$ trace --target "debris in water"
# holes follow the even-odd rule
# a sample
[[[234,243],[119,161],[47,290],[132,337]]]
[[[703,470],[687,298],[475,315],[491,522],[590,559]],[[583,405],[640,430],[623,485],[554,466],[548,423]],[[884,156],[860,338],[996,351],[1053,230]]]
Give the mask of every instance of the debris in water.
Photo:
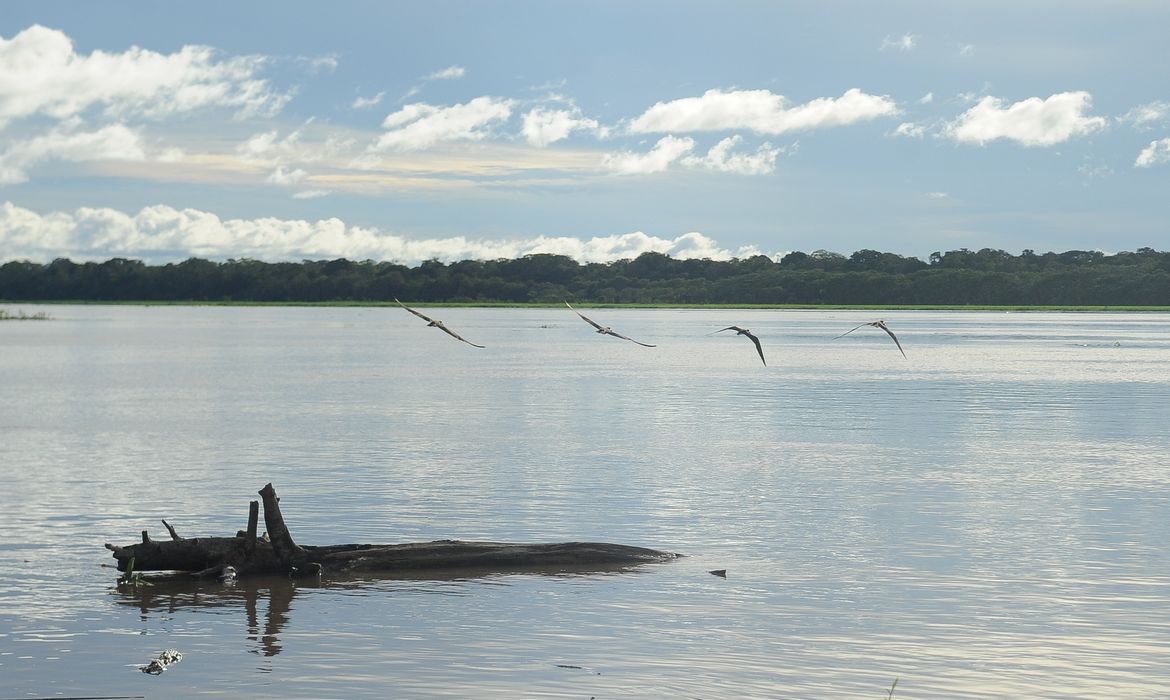
[[[141,672],[155,675],[159,675],[166,670],[171,665],[176,664],[181,661],[183,657],[182,653],[174,649],[167,649],[162,652],[154,659],[150,661],[147,665],[140,667]]]

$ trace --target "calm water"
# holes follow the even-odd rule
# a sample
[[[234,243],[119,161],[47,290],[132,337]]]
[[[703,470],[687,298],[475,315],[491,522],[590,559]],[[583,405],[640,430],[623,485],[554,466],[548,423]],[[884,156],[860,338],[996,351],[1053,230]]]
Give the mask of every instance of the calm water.
[[[54,320],[0,323],[0,698],[100,695],[332,698],[883,698],[897,677],[896,698],[1165,698],[1170,683],[1170,314],[887,313],[908,358],[880,331],[868,327],[833,342],[832,337],[873,317],[864,312],[813,312],[584,309],[588,315],[656,349],[597,335],[567,309],[428,309],[483,350],[459,343],[398,308],[194,308],[49,307]],[[301,543],[396,542],[451,538],[514,541],[601,540],[673,550],[687,557],[634,570],[573,575],[510,574],[446,579],[262,581],[118,591],[104,542],[131,544],[143,528],[163,537],[162,517],[187,536],[229,535],[246,525],[248,503],[269,480],[277,487],[292,535]],[[182,650],[185,660],[157,678],[136,670],[167,647]],[[769,364],[764,368],[747,338],[707,333],[734,323],[760,335]]]

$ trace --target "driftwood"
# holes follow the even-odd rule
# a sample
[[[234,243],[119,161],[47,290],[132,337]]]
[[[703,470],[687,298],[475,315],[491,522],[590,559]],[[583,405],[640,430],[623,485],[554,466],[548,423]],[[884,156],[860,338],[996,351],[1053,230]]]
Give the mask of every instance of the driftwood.
[[[268,574],[317,576],[326,573],[389,572],[468,569],[510,571],[531,568],[561,567],[578,571],[593,567],[608,568],[669,560],[680,555],[641,547],[591,542],[528,544],[443,540],[431,542],[382,545],[360,544],[313,546],[296,544],[283,519],[276,493],[269,483],[258,493],[262,497],[267,534],[257,537],[259,504],[254,500],[250,504],[248,527],[232,537],[183,538],[164,520],[170,540],[155,541],[143,529],[140,543],[124,546],[104,545],[112,552],[119,571],[179,571],[195,577],[225,577]]]

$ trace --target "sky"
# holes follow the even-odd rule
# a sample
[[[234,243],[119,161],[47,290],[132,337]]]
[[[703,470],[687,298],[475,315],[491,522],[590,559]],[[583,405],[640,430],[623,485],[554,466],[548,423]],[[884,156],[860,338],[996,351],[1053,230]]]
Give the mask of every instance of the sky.
[[[302,0],[180,3],[14,0],[0,10],[0,261],[131,258],[157,264],[187,259],[291,261],[344,258],[409,264],[555,253],[586,262],[607,262],[648,252],[717,259],[826,250],[848,255],[864,248],[918,257],[960,248],[1047,251],[1167,249],[1170,226],[1170,4],[1161,0],[712,2],[669,1],[307,2]]]

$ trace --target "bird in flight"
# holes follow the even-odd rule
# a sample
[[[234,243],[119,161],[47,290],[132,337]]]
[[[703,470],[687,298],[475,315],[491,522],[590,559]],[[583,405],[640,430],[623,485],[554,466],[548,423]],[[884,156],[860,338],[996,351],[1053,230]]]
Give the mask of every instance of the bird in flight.
[[[428,322],[428,327],[435,327],[443,331],[456,339],[478,348],[484,348],[485,346],[476,344],[469,341],[445,326],[443,322],[429,317],[407,306],[396,298],[395,301],[406,310]]]
[[[737,335],[741,335],[745,336],[753,342],[756,348],[762,362],[766,367],[766,362],[759,339],[748,329],[732,325],[715,332],[720,332],[730,330],[736,331]]]
[[[906,357],[905,353],[896,336],[885,324],[883,320],[877,320],[879,321],[865,323],[861,324],[833,339],[834,340],[849,334],[856,330],[866,326],[870,326],[881,329],[891,337],[897,346],[903,357]]]
[[[566,300],[566,306],[572,310],[585,321],[597,329],[596,333],[609,335],[632,342],[645,347],[657,347],[654,345],[646,344],[620,334],[614,331],[609,326],[602,326],[574,309]]]

